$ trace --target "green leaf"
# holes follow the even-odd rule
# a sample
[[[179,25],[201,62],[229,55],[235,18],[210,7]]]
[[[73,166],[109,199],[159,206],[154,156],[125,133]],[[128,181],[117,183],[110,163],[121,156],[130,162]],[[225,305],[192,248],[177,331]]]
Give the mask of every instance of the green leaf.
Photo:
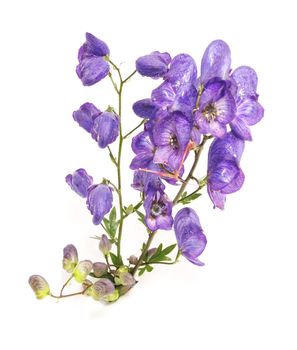
[[[110,255],[113,265],[115,265],[116,268],[117,266],[117,268],[123,265],[123,262],[121,257],[119,257],[113,253],[111,252],[110,251]]]
[[[171,245],[163,249],[163,248],[162,244],[160,244],[157,249],[156,251],[146,262],[150,264],[151,263],[161,262],[165,261],[169,261],[172,259],[166,255],[171,253],[176,246],[176,244]]]
[[[146,267],[143,267],[139,269],[138,272],[138,276],[139,276],[143,275],[146,270]]]
[[[146,269],[149,273],[150,272],[153,270],[153,267],[150,265],[146,265]]]
[[[132,214],[134,210],[134,206],[131,204],[127,207],[125,207],[125,211],[127,215],[128,215]]]
[[[194,200],[201,196],[201,193],[193,193],[192,195],[184,197],[184,198],[182,197],[179,202],[185,205],[185,204],[189,204]]]
[[[145,222],[145,215],[139,211],[137,209],[136,211],[137,215],[139,216],[138,220],[143,224],[146,225]]]

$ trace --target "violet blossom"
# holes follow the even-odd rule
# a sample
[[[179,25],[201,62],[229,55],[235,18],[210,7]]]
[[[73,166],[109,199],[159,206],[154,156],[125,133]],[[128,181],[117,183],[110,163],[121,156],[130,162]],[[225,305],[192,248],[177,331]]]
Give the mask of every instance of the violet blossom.
[[[72,190],[82,197],[86,199],[89,187],[93,184],[93,178],[89,175],[87,173],[85,169],[79,168],[81,169],[76,170],[73,174],[68,174],[65,179],[67,183],[71,188]]]
[[[91,186],[88,190],[87,200],[87,204],[88,208],[93,216],[93,222],[95,225],[99,225],[103,219],[104,216],[111,210],[112,206],[113,199],[112,190],[108,185],[104,184],[95,185]]]

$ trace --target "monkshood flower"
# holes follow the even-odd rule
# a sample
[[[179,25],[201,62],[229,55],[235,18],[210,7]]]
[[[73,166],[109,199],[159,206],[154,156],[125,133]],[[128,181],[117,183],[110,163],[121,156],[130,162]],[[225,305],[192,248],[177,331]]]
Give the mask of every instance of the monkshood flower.
[[[101,113],[100,116],[95,119],[92,131],[92,137],[97,141],[100,148],[105,148],[116,140],[119,134],[119,121],[118,117],[115,113],[106,111],[106,112]]]
[[[153,103],[151,99],[147,98],[148,99],[143,99],[138,101],[134,103],[132,107],[135,114],[140,117],[143,118],[150,119],[155,117],[157,112],[159,108]]]
[[[233,96],[230,90],[231,82],[223,80],[219,78],[211,78],[205,85],[200,98],[198,109],[195,113],[195,121],[198,126],[199,130],[202,134],[210,134],[216,137],[223,137],[227,130],[227,125],[234,119],[236,106]]]
[[[93,265],[91,261],[89,260],[84,260],[79,262],[73,272],[73,276],[75,280],[79,283],[83,283],[89,274],[92,270]]]
[[[156,146],[154,145],[149,132],[145,131],[144,131],[133,137],[131,145],[133,151],[136,155],[133,159],[130,165],[130,169],[136,170],[140,168],[148,168],[149,164],[152,162],[156,148]]]
[[[225,199],[226,201],[226,195],[237,191],[242,187],[244,180],[244,174],[239,165],[245,142],[238,138],[231,132],[228,132],[223,139],[215,139],[210,146],[208,157],[208,178],[207,185],[208,193],[215,207],[222,209],[224,209]]]
[[[99,225],[103,219],[104,216],[111,210],[112,206],[113,199],[112,190],[108,185],[104,184],[95,185],[91,186],[88,190],[87,200],[87,204],[88,208],[93,216],[93,222],[95,225]]]
[[[32,275],[29,279],[29,284],[34,292],[36,296],[37,299],[42,299],[49,295],[50,295],[50,290],[48,282],[41,276],[39,275]]]
[[[168,70],[168,66],[171,62],[171,58],[169,54],[167,53],[161,53],[157,51],[155,51],[148,55],[143,56],[137,59],[136,64],[136,69],[140,75],[148,77],[155,78],[157,78],[164,77]]]
[[[78,57],[79,63],[76,68],[76,72],[78,76],[82,81],[83,85],[88,86],[92,85],[98,82],[107,76],[109,72],[109,65],[103,56],[109,55],[109,49],[107,45],[102,41],[90,33],[86,33],[86,41],[79,50]]]
[[[84,103],[79,109],[79,110],[73,112],[73,118],[78,124],[88,132],[91,133],[93,128],[95,119],[102,113],[94,104],[90,103]]]
[[[170,170],[174,172],[180,170],[180,166],[184,157],[185,160],[185,152],[188,144],[190,140],[192,125],[188,118],[179,112],[175,112],[170,114],[158,124],[155,127],[153,133],[154,143],[156,146],[156,150],[154,156],[154,163],[162,164],[169,167]]]
[[[77,250],[75,246],[71,244],[68,244],[63,250],[63,269],[70,273],[72,273],[78,262],[78,254]]]
[[[180,253],[191,262],[196,265],[201,266],[205,265],[198,258],[204,250],[207,243],[207,239],[202,230],[199,218],[193,209],[189,208],[182,208],[176,215],[174,219],[174,229]]]
[[[238,67],[232,74],[231,78],[235,83],[237,88],[236,95],[236,105],[237,107],[235,117],[230,124],[232,130],[235,135],[241,139],[251,141],[252,139],[251,133],[249,127],[257,123],[262,119],[264,114],[264,110],[258,101],[257,86],[258,79],[256,72],[252,68],[245,66]]]
[[[107,236],[104,233],[101,237],[99,245],[99,250],[101,251],[104,256],[108,256],[112,247],[111,243]]]
[[[145,219],[146,224],[148,228],[152,231],[159,230],[157,229],[170,230],[173,224],[172,211],[172,203],[167,196],[163,190],[159,189],[157,190],[153,188],[149,188],[146,195],[144,202],[144,206],[146,214]]]
[[[94,283],[88,290],[88,295],[92,296],[95,300],[100,300],[109,295],[113,293],[114,293],[115,288],[113,284],[109,279],[105,278],[101,278],[101,279]]]
[[[192,110],[195,105],[197,97],[197,91],[196,87],[197,79],[197,69],[196,64],[192,57],[186,54],[181,54],[176,56],[175,56],[171,63],[170,68],[165,78],[165,81],[157,88],[152,91],[151,97],[153,104],[163,109],[166,108],[169,112],[180,111],[190,116],[191,116]]]
[[[231,60],[231,54],[229,46],[225,42],[221,40],[215,40],[209,44],[204,53],[201,63],[201,75],[199,79],[200,83],[204,84],[211,79],[215,77],[220,78],[223,80],[227,80],[230,72]]]
[[[95,277],[100,277],[104,275],[106,272],[107,274],[108,269],[108,265],[104,263],[100,262],[97,262],[93,263],[93,270]]]
[[[79,195],[84,198],[86,198],[88,193],[88,189],[93,183],[93,178],[89,175],[87,173],[85,169],[79,168],[81,169],[76,170],[73,174],[68,174],[65,179],[67,183],[71,188],[71,189]]]

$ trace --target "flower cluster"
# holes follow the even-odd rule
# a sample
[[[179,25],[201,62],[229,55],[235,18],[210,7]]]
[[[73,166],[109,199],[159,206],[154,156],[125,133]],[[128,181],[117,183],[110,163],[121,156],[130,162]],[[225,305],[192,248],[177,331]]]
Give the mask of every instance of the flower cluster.
[[[107,148],[117,173],[117,185],[104,177],[101,183],[93,184],[93,177],[81,168],[66,176],[66,182],[74,192],[86,200],[86,206],[92,215],[94,224],[100,226],[105,233],[94,237],[99,240],[99,248],[105,261],[92,262],[88,260],[79,261],[77,250],[71,243],[63,249],[63,268],[71,275],[62,288],[59,296],[53,295],[46,280],[38,275],[30,276],[29,283],[37,298],[41,299],[48,295],[58,298],[82,294],[91,296],[96,300],[114,301],[134,286],[136,272],[140,277],[145,271],[152,272],[154,264],[175,264],[181,254],[194,265],[203,266],[200,257],[206,246],[207,240],[196,212],[191,207],[183,207],[174,216],[175,206],[189,204],[200,196],[205,185],[214,208],[224,209],[226,196],[239,190],[245,181],[240,162],[246,141],[252,141],[251,127],[262,119],[264,111],[258,100],[256,72],[250,67],[242,66],[232,71],[231,66],[231,53],[227,44],[221,40],[212,41],[204,52],[199,70],[192,56],[182,53],[172,58],[169,53],[156,51],[138,58],[134,72],[124,79],[118,66],[111,61],[109,48],[105,43],[87,32],[85,42],[79,50],[76,71],[79,78],[85,86],[93,85],[109,76],[118,98],[118,110],[110,106],[102,112],[93,103],[87,102],[73,113],[73,118],[96,142],[101,149]],[[122,92],[126,83],[137,72],[142,76],[161,81],[154,89],[150,96],[134,103],[132,107],[135,114],[142,119],[141,123],[124,135],[122,128],[130,123],[122,121]],[[134,213],[145,227],[148,235],[147,240],[143,245],[139,257],[132,255],[124,262],[121,249],[124,220]],[[122,143],[142,125],[142,130],[131,139],[134,156],[129,167],[134,171],[132,187],[140,193],[140,202],[124,206],[121,173]],[[160,246],[151,248],[152,241],[158,230],[173,230],[177,242],[167,247]],[[196,167],[207,140],[212,140],[208,153],[207,173],[198,179],[196,175]],[[82,285],[82,291],[66,295],[62,292],[72,278]],[[189,173],[185,175],[185,163],[191,154],[195,157]],[[175,186],[177,193],[173,198],[166,194],[166,186]],[[186,189],[189,182],[197,183],[197,189],[188,195]],[[169,255],[176,247],[177,251],[175,261]],[[111,148],[118,139],[117,155]],[[113,195],[118,197],[118,206],[113,203]],[[113,73],[117,74],[118,82],[114,78]]]

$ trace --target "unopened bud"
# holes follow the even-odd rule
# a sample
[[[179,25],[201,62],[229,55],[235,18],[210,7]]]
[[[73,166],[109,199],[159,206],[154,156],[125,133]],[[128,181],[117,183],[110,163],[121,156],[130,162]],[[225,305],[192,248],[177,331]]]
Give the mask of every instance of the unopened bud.
[[[132,265],[136,265],[138,261],[138,259],[135,255],[131,255],[128,259],[129,263]]]
[[[95,300],[99,300],[104,298],[114,293],[115,288],[113,284],[109,279],[103,278],[93,284],[89,289],[89,295],[91,295]]]
[[[73,276],[78,283],[83,283],[91,271],[93,266],[92,262],[88,260],[84,260],[84,261],[79,262],[73,272]]]
[[[37,299],[42,299],[49,295],[50,295],[50,290],[48,282],[41,276],[39,275],[32,275],[29,279],[29,284],[34,292],[36,296]]]
[[[100,250],[103,254],[105,256],[109,255],[109,253],[111,249],[111,243],[107,236],[104,234],[103,234],[100,240],[99,247]]]
[[[117,285],[130,286],[131,286],[135,284],[135,280],[133,276],[133,275],[128,272],[129,271],[128,267],[124,266],[122,266],[116,271],[115,282]]]
[[[103,298],[104,300],[108,302],[112,302],[116,301],[119,297],[120,296],[119,294],[119,290],[117,289],[115,289],[113,293],[108,295]]]
[[[63,250],[63,267],[67,272],[72,273],[78,262],[78,255],[77,250],[75,246],[71,244],[68,244]]]
[[[97,262],[93,263],[93,270],[95,277],[100,277],[104,275],[108,270],[108,265],[104,263],[100,262]]]

